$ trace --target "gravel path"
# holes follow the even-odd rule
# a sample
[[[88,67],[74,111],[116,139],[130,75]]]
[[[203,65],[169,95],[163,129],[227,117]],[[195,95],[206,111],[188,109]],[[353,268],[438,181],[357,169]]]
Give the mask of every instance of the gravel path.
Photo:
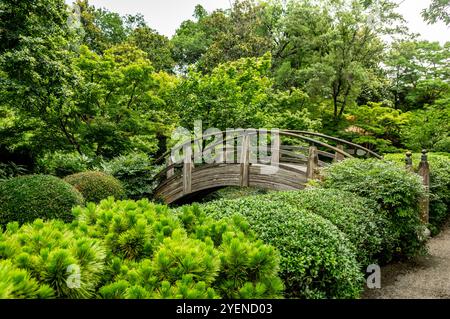
[[[439,235],[429,240],[428,245],[429,254],[407,262],[393,264],[382,268],[382,274],[381,289],[367,289],[362,298],[371,299],[436,299],[450,299],[450,226],[447,226]]]

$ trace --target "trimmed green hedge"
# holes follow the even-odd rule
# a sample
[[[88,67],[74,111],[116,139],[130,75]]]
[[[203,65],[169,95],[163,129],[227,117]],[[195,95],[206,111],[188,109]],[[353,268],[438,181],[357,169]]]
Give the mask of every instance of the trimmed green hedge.
[[[86,202],[91,202],[98,203],[102,200],[111,196],[117,199],[125,199],[125,191],[120,181],[109,175],[101,172],[91,171],[70,175],[64,178],[64,181],[72,185],[83,194]]]
[[[390,222],[389,231],[396,240],[395,245],[396,257],[410,257],[415,255],[425,247],[423,237],[424,227],[421,222],[420,215],[419,200],[425,194],[421,179],[418,175],[410,172],[387,161],[372,159],[365,160],[355,159],[348,159],[323,169],[323,178],[321,184],[324,188],[338,189],[355,194],[378,203],[378,212],[386,217]]]
[[[433,235],[438,234],[442,226],[450,218],[450,154],[440,153],[442,154],[429,153],[428,158],[430,169],[430,229]],[[384,159],[392,161],[404,167],[405,154],[387,154]],[[412,157],[415,171],[417,171],[421,158],[421,153],[415,153]]]
[[[338,227],[348,238],[355,245],[357,252],[357,258],[360,264],[364,269],[369,265],[375,263],[383,263],[390,259],[393,253],[392,250],[392,236],[387,229],[389,222],[385,217],[375,211],[376,203],[347,192],[333,189],[308,188],[303,191],[282,192],[274,193],[261,197],[261,201],[270,201],[283,206],[290,205],[296,210],[288,212],[291,215],[296,212],[305,210],[318,215],[328,220]]]
[[[250,226],[265,243],[275,246],[281,252],[281,275],[286,287],[286,296],[293,298],[354,298],[359,296],[362,286],[363,277],[356,259],[355,247],[341,231],[329,221],[317,215],[304,210],[299,210],[288,204],[270,200],[263,195],[233,200],[221,200],[202,205],[201,208],[210,216],[217,218],[238,214],[246,218]]]
[[[59,219],[70,222],[73,218],[71,211],[72,207],[84,204],[83,196],[74,188],[69,184],[58,178],[53,176],[43,175],[28,175],[14,178],[0,183],[0,225],[4,225],[15,220],[21,224],[31,222],[38,218],[45,219]]]

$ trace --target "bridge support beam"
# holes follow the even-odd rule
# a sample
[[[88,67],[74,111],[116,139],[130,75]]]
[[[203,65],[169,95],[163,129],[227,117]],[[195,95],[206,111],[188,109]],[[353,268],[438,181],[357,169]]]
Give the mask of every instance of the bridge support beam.
[[[334,162],[338,162],[343,160],[345,159],[344,155],[338,152],[335,152]],[[338,144],[340,145],[337,145],[337,149],[338,149],[342,151],[344,151],[344,148],[342,144]]]
[[[429,224],[429,198],[430,176],[430,167],[428,162],[427,151],[423,150],[422,152],[421,161],[419,165],[419,174],[422,178],[424,187],[426,192],[424,196],[420,199],[421,215],[421,219],[424,224]]]
[[[186,195],[191,193],[192,191],[192,171],[193,167],[192,154],[192,150],[190,147],[186,147],[184,151],[184,156],[185,154],[183,165],[183,194]]]
[[[317,177],[316,171],[319,166],[318,149],[314,146],[310,146],[309,148],[309,152],[307,166],[307,178],[308,180],[312,179],[316,179]]]
[[[242,138],[242,147],[240,157],[240,186],[243,187],[248,187],[249,185],[249,173],[250,169],[249,156],[250,137],[249,136],[245,134]]]

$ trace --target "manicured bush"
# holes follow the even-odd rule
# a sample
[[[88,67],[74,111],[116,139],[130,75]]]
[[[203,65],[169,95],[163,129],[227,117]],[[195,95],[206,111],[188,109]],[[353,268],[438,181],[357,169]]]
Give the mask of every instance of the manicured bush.
[[[120,181],[109,175],[101,172],[89,171],[70,175],[64,178],[64,181],[74,186],[84,197],[87,202],[99,203],[103,199],[105,199],[111,196],[117,199],[123,199],[125,196],[125,191]]]
[[[0,183],[0,225],[6,225],[8,222],[17,221],[21,224],[32,221],[38,218],[45,219],[61,219],[65,221],[69,221],[73,219],[71,212],[72,207],[78,205],[82,205],[84,202],[83,196],[75,189],[71,185],[56,177],[45,175],[29,175],[14,178],[4,182]]]
[[[390,162],[372,159],[367,160],[349,159],[330,166],[323,170],[323,178],[322,183],[323,187],[343,190],[374,201],[379,205],[379,214],[384,214],[391,224],[389,230],[396,239],[396,251],[398,256],[412,257],[424,247],[423,235],[424,228],[420,220],[419,200],[424,194],[421,178],[416,174],[407,171],[395,165]]]
[[[296,210],[288,212],[291,214],[304,210],[319,215],[330,221],[340,229],[356,247],[358,260],[364,270],[369,264],[385,262],[389,260],[392,253],[392,239],[386,228],[389,222],[385,217],[375,211],[376,203],[347,192],[332,189],[309,188],[303,191],[277,192],[261,197],[261,200],[265,200],[282,205],[290,205]]]
[[[235,199],[243,197],[259,195],[267,194],[270,191],[265,189],[252,187],[225,187],[211,193],[207,195],[202,198],[201,202],[207,202],[215,200],[224,199]]]
[[[353,298],[358,297],[361,290],[363,277],[356,259],[355,247],[341,231],[329,221],[320,216],[304,210],[299,210],[288,204],[281,202],[272,202],[264,196],[256,196],[232,200],[221,200],[202,205],[202,209],[210,216],[217,218],[239,214],[247,219],[251,228],[265,243],[273,245],[281,252],[281,276],[285,284],[287,297],[298,298]]]
[[[450,159],[449,154],[442,153],[440,154],[428,153],[428,159],[430,167],[430,216],[429,214],[430,229],[433,235],[437,234],[443,225],[448,219],[450,215]],[[385,159],[395,162],[404,167],[405,154],[386,154]],[[415,153],[412,157],[414,166],[413,168],[417,173],[421,158],[421,153]]]
[[[38,171],[44,174],[54,175],[62,178],[63,177],[88,170],[92,167],[93,163],[92,159],[85,155],[81,155],[75,152],[62,152],[58,151],[53,153],[48,153],[41,157],[37,161],[37,167]]]
[[[159,172],[160,167],[153,165],[147,154],[141,153],[132,153],[125,156],[119,156],[108,162],[101,163],[101,168],[104,172],[113,176],[120,180],[125,187],[127,198],[138,200],[144,198],[150,198],[157,184],[153,177]]]

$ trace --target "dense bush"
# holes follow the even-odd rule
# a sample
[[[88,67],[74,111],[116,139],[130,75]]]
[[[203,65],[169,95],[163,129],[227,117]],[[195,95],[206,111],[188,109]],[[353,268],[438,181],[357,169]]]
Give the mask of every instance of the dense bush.
[[[44,175],[28,175],[14,178],[4,182],[0,183],[0,225],[5,225],[9,222],[17,220],[20,224],[33,221],[38,218],[45,219],[60,219],[66,221],[72,220],[71,210],[73,206],[84,204],[83,196],[75,189],[71,185],[56,177]]]
[[[108,162],[101,163],[102,170],[106,173],[112,175],[122,182],[125,188],[126,192],[128,198],[133,199],[149,198],[152,194],[153,190],[157,186],[153,178],[159,170],[159,167],[155,167],[147,155],[143,153],[132,153],[125,156],[119,156]]]
[[[27,271],[16,267],[8,260],[4,261],[0,260],[0,299],[33,299],[37,298],[42,299],[53,297],[53,291],[48,285],[39,285],[37,281],[31,277]]]
[[[39,219],[30,224],[25,225],[19,228],[17,223],[10,223],[5,233],[1,235],[0,246],[0,259],[4,259],[15,266],[26,271],[34,281],[38,281],[40,285],[39,291],[43,291],[49,297],[53,296],[61,298],[89,298],[95,296],[95,289],[100,280],[104,268],[105,250],[100,241],[82,236],[68,229],[67,225],[60,221],[54,221],[44,222]],[[73,286],[67,283],[73,278]]]
[[[89,170],[93,164],[93,160],[86,156],[75,152],[69,153],[56,151],[58,152],[48,153],[37,159],[37,170],[44,174],[54,175],[60,177],[64,177],[73,174]]]
[[[340,230],[329,221],[322,217],[304,210],[299,210],[288,204],[281,202],[272,202],[263,195],[233,200],[219,200],[201,206],[208,215],[218,218],[239,214],[247,219],[251,227],[263,241],[276,247],[281,252],[281,274],[286,287],[286,296],[297,298],[353,298],[359,295],[362,284],[362,278],[356,258],[355,247]]]
[[[368,265],[387,261],[392,254],[392,239],[386,228],[389,222],[382,215],[375,211],[376,204],[370,201],[343,191],[331,189],[310,188],[303,191],[281,192],[274,193],[261,197],[261,200],[271,201],[280,205],[290,205],[296,210],[289,210],[290,215],[305,210],[319,215],[330,221],[340,229],[356,247],[357,253],[357,258],[364,270]]]
[[[379,207],[379,212],[385,215],[390,222],[389,230],[397,240],[396,245],[396,250],[399,256],[412,256],[422,249],[424,243],[422,238],[423,228],[420,218],[419,200],[424,194],[424,189],[420,177],[416,174],[407,171],[389,162],[372,159],[368,160],[348,159],[330,166],[323,170],[323,176],[322,185],[326,188],[331,188],[338,189],[356,194],[362,197],[375,201]]]
[[[89,171],[70,175],[64,178],[64,181],[74,186],[84,197],[87,202],[92,202],[97,203],[111,196],[115,197],[117,199],[123,199],[125,196],[125,191],[120,181],[109,175],[101,172]]]
[[[433,235],[437,234],[442,226],[448,219],[450,215],[450,158],[448,154],[439,154],[429,153],[428,158],[430,169],[430,227]],[[393,161],[404,167],[405,154],[386,154],[385,159]],[[421,153],[416,153],[412,155],[414,170],[417,172],[421,157]]]
[[[145,200],[135,202],[129,201],[115,202],[110,199],[101,202],[98,206],[90,204],[85,208],[78,207],[73,210],[78,218],[71,226],[88,236],[101,239],[107,248],[108,259],[112,261],[109,265],[104,277],[104,286],[98,291],[103,298],[210,298],[214,297],[235,298],[275,298],[281,296],[283,285],[277,275],[279,259],[278,254],[274,249],[255,239],[245,222],[236,218],[232,220],[213,221],[194,208],[185,208],[178,219],[166,206],[156,205]]]
[[[56,297],[61,298],[277,298],[282,296],[283,284],[278,276],[279,264],[279,254],[275,249],[255,239],[246,222],[236,217],[232,219],[212,220],[195,208],[185,208],[178,217],[165,206],[156,205],[145,200],[137,202],[129,201],[115,201],[111,198],[97,205],[90,203],[85,207],[77,206],[73,212],[77,218],[69,225],[59,221],[45,222],[38,220],[19,228],[18,223],[10,223],[4,233],[0,233],[0,278],[9,277],[0,281],[0,296],[8,298]]]
[[[202,198],[201,202],[206,202],[214,200],[225,199],[235,199],[248,196],[267,194],[270,191],[265,189],[252,187],[235,187],[231,186],[229,187],[225,187],[211,193],[207,195]]]

